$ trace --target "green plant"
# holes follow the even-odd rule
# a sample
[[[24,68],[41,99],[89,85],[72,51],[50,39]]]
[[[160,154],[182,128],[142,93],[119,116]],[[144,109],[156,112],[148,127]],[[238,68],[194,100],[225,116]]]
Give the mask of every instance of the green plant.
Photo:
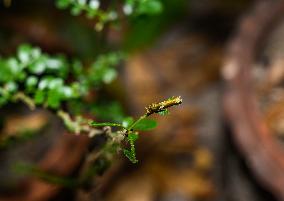
[[[169,113],[167,108],[177,105],[182,104],[182,99],[179,97],[173,97],[158,103],[154,103],[146,107],[146,113],[136,120],[131,117],[126,118],[120,123],[102,122],[104,123],[92,122],[91,125],[97,127],[104,126],[117,127],[120,129],[115,132],[110,132],[109,134],[114,143],[122,144],[120,142],[125,139],[127,140],[130,146],[130,149],[123,149],[124,154],[132,163],[136,163],[139,161],[136,159],[135,148],[135,141],[138,139],[140,131],[148,131],[154,129],[157,125],[156,121],[148,118],[150,115],[157,113],[161,115],[165,115]]]
[[[139,132],[150,130],[156,127],[157,123],[148,117],[155,113],[166,115],[169,107],[181,104],[182,101],[180,97],[174,97],[159,103],[154,103],[148,106],[144,115],[135,120],[131,117],[125,117],[121,113],[118,105],[111,103],[103,107],[99,103],[93,102],[89,103],[86,99],[105,85],[110,84],[117,76],[117,72],[115,68],[125,57],[125,53],[121,52],[111,52],[100,55],[91,63],[84,63],[77,59],[69,59],[64,54],[52,55],[45,53],[38,47],[32,46],[28,44],[23,44],[18,47],[17,52],[14,56],[6,57],[0,57],[0,107],[12,102],[22,101],[32,110],[38,107],[46,108],[54,112],[58,117],[62,119],[66,127],[72,132],[78,134],[86,134],[90,137],[105,134],[107,140],[99,153],[105,158],[122,149],[123,142],[129,143],[130,149],[124,148],[123,153],[133,163],[137,162],[135,151],[135,142],[139,136]],[[161,12],[163,8],[162,3],[158,0],[124,0],[119,3],[115,1],[101,2],[97,0],[56,0],[57,8],[64,9],[70,8],[73,15],[78,15],[84,12],[88,18],[96,19],[96,29],[101,30],[106,23],[113,22],[117,22],[125,16],[155,15]],[[90,109],[98,116],[111,117],[105,113],[115,113],[114,123],[98,123],[89,118],[82,116]],[[100,3],[104,3],[103,7]]]
[[[17,56],[6,58],[0,58],[0,75],[0,107],[12,101],[23,100],[33,110],[37,104],[46,108],[57,109],[61,107],[63,102],[80,99],[87,95],[93,88],[98,87],[103,83],[107,84],[111,82],[116,78],[117,74],[114,68],[122,58],[122,53],[109,53],[98,57],[96,61],[92,63],[88,69],[84,69],[82,63],[77,60],[70,62],[62,55],[52,56],[42,52],[39,48],[25,44],[18,47]],[[68,81],[71,77],[73,81]]]
[[[133,15],[135,16],[140,15],[154,15],[160,13],[162,9],[162,3],[158,0],[124,0],[121,9],[117,1],[103,2],[107,4],[107,8],[105,9],[100,8],[102,2],[98,0],[57,0],[56,3],[57,7],[61,9],[65,9],[70,8],[71,14],[75,16],[79,15],[84,12],[88,18],[97,20],[95,27],[98,31],[102,30],[106,23],[111,22],[117,21],[123,17],[119,15],[120,11],[126,16]]]
[[[2,106],[10,102],[24,101],[32,110],[37,106],[51,109],[61,118],[68,129],[77,134],[86,133],[91,137],[105,133],[108,137],[107,143],[108,149],[115,146],[119,151],[122,140],[126,140],[130,145],[130,149],[124,149],[123,151],[127,158],[134,163],[137,162],[134,143],[138,138],[138,131],[143,131],[152,129],[156,127],[156,121],[147,118],[154,113],[164,114],[168,113],[167,108],[181,103],[180,97],[174,97],[162,102],[149,105],[146,109],[146,113],[136,121],[131,117],[126,118],[120,123],[90,123],[92,120],[85,118],[80,115],[71,116],[74,107],[68,107],[68,103],[75,103],[79,104],[86,101],[83,100],[94,88],[98,88],[103,84],[109,84],[117,75],[114,67],[124,56],[120,53],[111,53],[100,56],[87,69],[83,67],[82,63],[77,60],[69,62],[63,55],[51,56],[43,52],[38,48],[26,44],[19,46],[16,56],[7,58],[0,58],[0,76],[0,105]],[[96,127],[104,127],[108,126],[121,128],[117,131],[112,131],[106,132]],[[67,103],[67,111],[62,110]],[[71,78],[72,82],[67,80]]]

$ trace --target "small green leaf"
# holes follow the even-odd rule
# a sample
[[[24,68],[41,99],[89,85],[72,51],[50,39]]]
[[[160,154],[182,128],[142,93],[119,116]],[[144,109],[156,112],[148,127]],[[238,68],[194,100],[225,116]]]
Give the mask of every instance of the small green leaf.
[[[138,139],[139,135],[135,133],[130,133],[129,135],[128,133],[127,139],[133,143]]]
[[[124,127],[120,124],[108,122],[99,123],[97,122],[93,122],[89,124],[92,126],[96,127],[100,127],[109,126],[114,127]]]
[[[155,15],[161,13],[163,9],[163,5],[162,4],[159,0],[148,0],[140,2],[139,8],[138,9],[138,13],[141,14]]]
[[[90,69],[89,72],[90,81],[94,84],[97,85],[103,83],[108,84],[112,82],[117,76],[117,73],[115,69],[115,66],[121,61],[122,57],[121,53],[109,53],[111,54],[101,55],[99,56],[96,61],[92,64]]]
[[[0,106],[2,106],[6,104],[8,100],[8,98],[3,96],[0,96]],[[1,94],[1,93],[0,92],[0,94]]]
[[[128,118],[124,118],[122,122],[122,126],[126,128],[129,128],[130,125],[133,124],[134,120],[132,117],[126,117]]]
[[[40,57],[42,54],[41,49],[37,47],[34,47],[32,48],[30,53],[32,58],[35,59],[41,58]]]
[[[98,13],[98,11],[93,9],[88,9],[86,13],[86,17],[89,19],[91,19],[95,17]]]
[[[58,89],[62,87],[63,85],[63,79],[59,78],[51,78],[48,83],[48,88],[51,89]]]
[[[56,2],[56,6],[61,9],[65,9],[66,8],[70,5],[71,1],[69,0],[57,0]]]
[[[44,89],[48,88],[49,84],[52,79],[55,79],[53,77],[47,76],[45,77],[43,77],[40,81],[38,87],[40,90],[44,90]]]
[[[80,75],[84,73],[83,70],[83,66],[81,62],[82,61],[77,60],[74,60],[71,65],[72,65],[72,71],[74,74],[74,75],[79,77]]]
[[[19,61],[18,63],[17,59],[13,58],[10,58],[7,60],[7,64],[9,67],[10,72],[15,75],[19,73],[20,73],[21,69],[22,71],[20,64],[19,66]]]
[[[22,45],[18,48],[18,56],[19,60],[23,63],[25,63],[29,62],[30,58],[31,50],[32,49],[30,45],[24,44]]]
[[[97,0],[90,0],[89,5],[90,8],[96,10],[99,8],[100,4],[101,3]]]
[[[133,154],[133,152],[129,150],[125,149],[124,148],[123,152],[126,157],[133,163],[137,163],[138,161],[136,158],[135,154]]]
[[[29,90],[33,89],[37,84],[38,82],[38,78],[34,76],[29,76],[26,81],[26,85]]]
[[[49,69],[59,70],[64,65],[62,60],[59,58],[53,57],[55,58],[48,58],[46,61],[46,65],[48,69]]]
[[[106,68],[103,76],[103,81],[105,84],[109,84],[117,77],[117,73],[115,69],[109,68],[107,70]]]
[[[7,91],[11,93],[16,91],[18,88],[18,84],[14,82],[11,81],[11,82],[6,83],[5,88]]]
[[[135,130],[146,131],[154,129],[157,125],[157,122],[155,120],[149,119],[144,119],[140,120],[137,124],[134,125],[133,129]]]
[[[79,5],[74,5],[71,9],[71,14],[75,16],[76,16],[80,15],[82,11],[82,7]]]
[[[28,67],[31,72],[36,74],[40,74],[44,72],[46,69],[46,63],[47,57],[43,55],[44,56],[41,56],[34,62],[30,65]]]
[[[67,86],[62,86],[61,89],[62,94],[65,99],[68,99],[74,97],[74,93],[71,87]]]
[[[50,108],[57,109],[60,105],[61,97],[62,99],[61,93],[58,93],[60,92],[56,89],[52,89],[48,91],[47,104]]]
[[[78,0],[78,4],[82,6],[86,5],[86,0]]]
[[[169,110],[167,109],[160,111],[158,114],[162,116],[168,115],[169,114]]]
[[[36,104],[40,104],[44,102],[46,95],[46,93],[45,92],[41,90],[37,90],[35,94],[34,100]]]

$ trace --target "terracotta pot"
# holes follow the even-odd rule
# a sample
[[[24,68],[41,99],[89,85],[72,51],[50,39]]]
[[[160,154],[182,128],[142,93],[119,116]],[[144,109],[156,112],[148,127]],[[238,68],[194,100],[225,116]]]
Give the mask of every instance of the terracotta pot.
[[[226,86],[224,98],[224,102],[225,114],[232,128],[234,140],[244,156],[248,165],[260,183],[279,199],[284,201],[284,148],[277,140],[269,129],[259,108],[259,102],[257,99],[256,93],[253,89],[253,79],[251,71],[259,46],[262,42],[279,20],[284,17],[284,1],[259,1],[251,11],[241,20],[238,28],[231,40],[229,44],[222,73]]]

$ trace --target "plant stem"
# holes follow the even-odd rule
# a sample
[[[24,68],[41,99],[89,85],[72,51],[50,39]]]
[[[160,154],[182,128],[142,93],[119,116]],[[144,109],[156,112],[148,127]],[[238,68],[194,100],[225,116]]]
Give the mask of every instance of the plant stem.
[[[145,114],[142,116],[131,125],[127,130],[132,130],[130,129],[134,128],[134,126],[142,120],[146,118],[148,116]]]
[[[20,92],[16,93],[13,97],[14,100],[16,101],[20,100],[26,104],[30,109],[30,110],[34,110],[35,108],[36,107],[34,102],[33,99],[32,99],[28,96],[23,93],[23,92]]]

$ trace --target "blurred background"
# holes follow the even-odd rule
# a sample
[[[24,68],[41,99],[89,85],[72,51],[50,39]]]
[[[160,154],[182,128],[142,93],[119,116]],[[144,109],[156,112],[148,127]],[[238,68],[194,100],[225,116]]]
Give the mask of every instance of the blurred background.
[[[259,201],[284,200],[284,153],[282,146],[284,131],[284,93],[283,88],[284,66],[284,1],[214,0],[161,0],[161,12],[150,15],[137,15],[122,18],[118,23],[107,24],[101,31],[96,30],[97,20],[85,18],[84,14],[73,16],[68,9],[59,10],[54,0],[2,0],[0,4],[0,57],[8,57],[14,54],[20,44],[27,43],[37,46],[49,54],[63,54],[68,58],[79,58],[87,65],[98,56],[112,50],[124,52],[127,56],[116,68],[119,76],[113,82],[95,91],[86,99],[91,106],[88,110],[92,118],[107,121],[121,118],[127,114],[136,117],[143,114],[145,106],[172,96],[182,96],[183,104],[170,110],[170,115],[163,117],[155,117],[158,123],[158,128],[150,132],[142,132],[136,146],[139,164],[132,164],[120,153],[115,155],[110,165],[100,164],[96,166],[96,174],[91,176],[89,184],[78,186],[71,185],[79,176],[85,159],[98,151],[101,139],[84,136],[75,136],[67,132],[62,123],[52,111],[41,108],[32,111],[23,103],[10,103],[0,108],[0,201],[45,200],[89,201],[93,200],[112,201]],[[102,8],[107,8],[109,0],[100,1]]]

